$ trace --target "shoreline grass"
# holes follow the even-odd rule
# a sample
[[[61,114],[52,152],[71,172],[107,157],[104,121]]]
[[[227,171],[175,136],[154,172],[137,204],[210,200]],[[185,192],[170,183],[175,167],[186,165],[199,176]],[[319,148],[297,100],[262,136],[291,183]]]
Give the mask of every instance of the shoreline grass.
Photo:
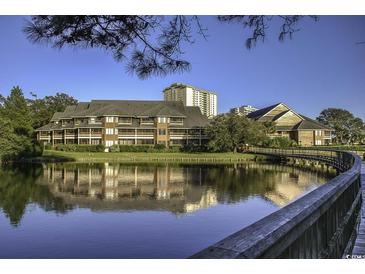
[[[50,150],[44,150],[42,157],[33,158],[28,162],[65,162],[69,161],[76,162],[236,162],[247,161],[256,159],[257,156],[252,154],[234,153],[227,152],[227,153],[205,153],[161,152],[152,153],[138,152],[69,152]]]

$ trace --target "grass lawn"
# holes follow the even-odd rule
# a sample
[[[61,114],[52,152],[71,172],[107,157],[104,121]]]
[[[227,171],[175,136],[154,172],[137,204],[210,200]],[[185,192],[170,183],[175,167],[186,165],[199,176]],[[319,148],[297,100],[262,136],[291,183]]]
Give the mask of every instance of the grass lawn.
[[[62,161],[91,162],[102,162],[106,161],[125,162],[191,162],[225,162],[253,160],[256,156],[251,154],[233,153],[172,153],[166,152],[156,153],[134,152],[98,152],[94,153],[84,152],[68,152],[49,150],[45,150],[42,157],[35,159],[35,161]]]

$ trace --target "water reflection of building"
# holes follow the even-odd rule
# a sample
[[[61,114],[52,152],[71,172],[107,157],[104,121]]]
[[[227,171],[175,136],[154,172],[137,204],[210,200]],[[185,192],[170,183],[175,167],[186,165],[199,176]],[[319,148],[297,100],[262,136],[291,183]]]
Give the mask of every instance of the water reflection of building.
[[[158,209],[169,210],[175,212],[190,212],[217,204],[216,191],[208,188],[206,185],[202,184],[201,172],[201,168],[197,168],[164,166],[141,166],[113,164],[106,163],[104,164],[82,165],[62,165],[52,164],[44,167],[44,178],[54,195],[61,197],[67,202],[76,203],[80,206],[84,205],[96,209],[124,209],[128,210],[139,209]]]
[[[246,163],[246,168],[243,170],[245,178],[249,176],[250,172],[254,171],[255,180],[251,179],[262,186],[261,188],[249,189],[251,195],[259,195],[268,200],[277,206],[282,207],[295,200],[324,183],[330,178],[335,175],[335,171],[331,168],[324,173],[325,169],[321,172],[313,170],[304,169],[293,166],[280,165],[276,164],[266,164],[255,162]],[[240,164],[234,166],[231,168],[227,168],[227,173],[237,170]]]
[[[274,164],[252,163],[204,166],[200,165],[146,165],[109,163],[99,164],[79,164],[67,163],[65,164],[53,164],[44,166],[44,177],[42,181],[46,183],[53,194],[57,197],[61,197],[67,204],[99,210],[166,210],[177,213],[186,213],[213,206],[219,203],[239,202],[250,197],[259,196],[280,207],[285,205],[312,189],[323,183],[327,180],[323,173],[311,172],[298,168]]]
[[[195,203],[186,203],[185,206],[185,212],[193,212],[203,208],[207,208],[218,203],[217,199],[217,195],[216,192],[210,189],[209,188],[201,198],[199,202]]]
[[[263,196],[270,201],[276,205],[282,207],[295,200],[299,198],[306,193],[314,189],[325,182],[323,174],[302,169],[288,166],[284,166],[270,165],[266,169],[276,170],[281,167],[286,172],[278,172],[273,175],[272,180],[275,181],[275,185],[273,189],[267,191]]]

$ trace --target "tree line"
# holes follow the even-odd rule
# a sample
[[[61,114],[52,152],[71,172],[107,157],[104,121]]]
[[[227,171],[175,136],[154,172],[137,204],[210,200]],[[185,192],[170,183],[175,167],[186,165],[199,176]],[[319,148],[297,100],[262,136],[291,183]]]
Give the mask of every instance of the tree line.
[[[6,96],[0,95],[0,161],[6,161],[17,160],[24,158],[38,156],[42,154],[42,146],[37,142],[36,137],[35,129],[48,123],[55,112],[64,110],[67,105],[75,104],[78,102],[74,98],[64,93],[58,93],[53,96],[46,96],[43,98],[38,98],[33,92],[31,98],[26,99],[20,86],[16,86],[11,89],[10,95]]]

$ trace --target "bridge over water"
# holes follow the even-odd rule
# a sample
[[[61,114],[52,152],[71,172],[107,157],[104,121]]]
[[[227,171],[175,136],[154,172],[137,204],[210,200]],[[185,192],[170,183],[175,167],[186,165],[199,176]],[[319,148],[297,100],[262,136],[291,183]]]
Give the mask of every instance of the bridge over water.
[[[361,248],[365,246],[365,212],[361,223],[360,230],[356,229],[361,220],[362,193],[361,188],[361,161],[360,157],[352,153],[344,151],[304,149],[300,148],[289,149],[252,148],[249,152],[257,154],[268,155],[273,157],[302,159],[320,162],[338,169],[339,175],[320,187],[281,209],[195,254],[190,258],[340,258],[352,252],[364,252]],[[357,243],[353,249],[355,238]]]

